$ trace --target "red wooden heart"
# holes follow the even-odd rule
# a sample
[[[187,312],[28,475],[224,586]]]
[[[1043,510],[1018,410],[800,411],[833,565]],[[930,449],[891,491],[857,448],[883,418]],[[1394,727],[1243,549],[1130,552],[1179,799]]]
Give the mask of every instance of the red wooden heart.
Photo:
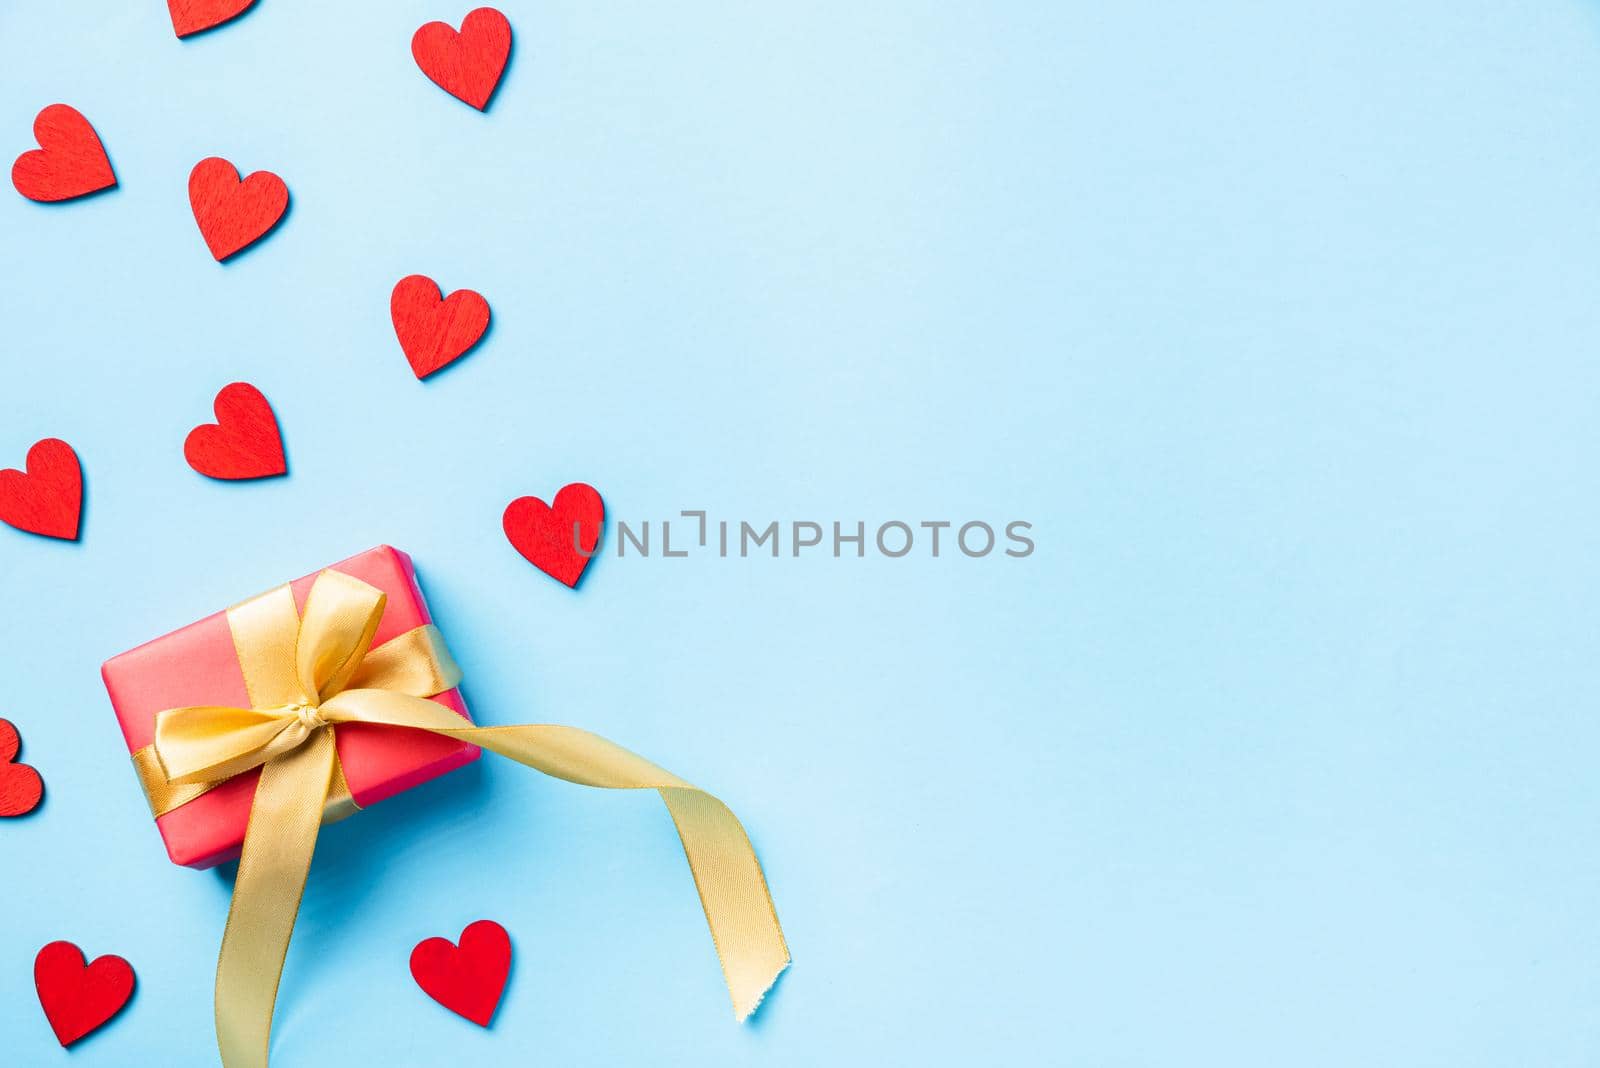
[[[508,504],[503,516],[503,528],[512,545],[536,567],[570,587],[575,587],[591,559],[599,540],[604,519],[604,507],[599,493],[586,483],[574,483],[561,488],[551,506],[533,496],[520,497]]]
[[[482,338],[489,324],[490,310],[488,303],[478,292],[466,289],[456,290],[445,298],[436,282],[424,275],[410,275],[396,283],[391,295],[391,316],[396,335],[416,377],[424,379],[462,356]]]
[[[185,459],[194,470],[209,477],[228,480],[255,479],[285,474],[287,469],[279,427],[270,404],[260,391],[248,383],[237,382],[224,387],[215,398],[214,407],[217,423],[197,426],[189,433],[184,446]]]
[[[489,920],[481,920],[468,925],[462,933],[459,948],[443,937],[427,938],[414,948],[410,957],[410,969],[415,980],[425,993],[450,1010],[484,1027],[489,1026],[504,991],[511,963],[512,949],[508,934],[499,924]]]
[[[233,163],[218,157],[211,157],[198,162],[191,172],[188,187],[192,211],[204,239],[214,258],[221,262],[263,237],[279,222],[288,206],[288,190],[282,179],[270,171],[256,171],[242,181]]]
[[[14,817],[28,814],[40,803],[43,791],[43,781],[37,770],[30,766],[14,762],[20,748],[20,738],[14,725],[0,718],[0,817]]]
[[[72,942],[56,941],[40,950],[34,963],[34,975],[40,1003],[60,1044],[67,1047],[100,1027],[118,1013],[131,997],[135,982],[134,972],[127,961],[117,956],[105,955],[86,965],[84,954]]]
[[[469,12],[462,21],[459,33],[445,22],[436,21],[423,25],[414,34],[411,47],[415,61],[426,76],[449,93],[481,111],[485,110],[499,82],[508,59],[512,41],[511,27],[505,16],[495,8],[483,7]]]
[[[39,441],[30,448],[25,461],[26,473],[15,469],[0,470],[0,522],[25,531],[65,540],[76,540],[78,536],[82,496],[82,472],[76,453],[66,442],[53,438]]]
[[[181,38],[209,29],[235,18],[253,5],[256,0],[168,0],[169,12],[176,35]]]
[[[115,186],[117,181],[100,139],[90,123],[80,112],[66,104],[53,104],[41,110],[34,121],[33,133],[40,148],[22,153],[14,163],[11,174],[14,187],[27,199],[44,202],[64,201]]]

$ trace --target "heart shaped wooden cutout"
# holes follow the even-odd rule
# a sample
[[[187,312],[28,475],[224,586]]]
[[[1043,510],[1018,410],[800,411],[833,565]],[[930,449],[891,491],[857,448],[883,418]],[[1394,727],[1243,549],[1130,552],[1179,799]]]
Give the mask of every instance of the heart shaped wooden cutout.
[[[15,161],[11,174],[13,185],[23,197],[40,202],[57,202],[76,198],[116,186],[117,180],[103,146],[93,127],[83,115],[71,106],[57,103],[42,109],[34,121],[33,132],[39,148],[22,153]]]
[[[425,993],[448,1009],[484,1027],[489,1026],[503,994],[511,966],[512,949],[508,934],[502,926],[490,920],[480,920],[469,925],[462,931],[459,947],[441,936],[421,941],[413,950],[410,959],[410,969],[415,980]]]
[[[494,8],[484,7],[469,12],[463,20],[459,31],[441,21],[428,22],[415,32],[411,46],[414,59],[425,75],[447,92],[481,111],[485,110],[498,85],[509,57],[512,41],[511,27],[504,14]]]
[[[242,181],[234,164],[220,157],[210,157],[196,164],[189,177],[188,190],[192,211],[208,249],[217,261],[224,261],[263,237],[278,224],[288,207],[288,190],[282,179],[270,171],[255,171]]]
[[[545,573],[574,588],[591,560],[601,535],[604,519],[604,506],[598,491],[584,483],[573,483],[562,488],[549,505],[537,497],[527,496],[512,501],[503,513],[503,528],[507,538],[520,554]]]
[[[396,284],[391,293],[391,317],[394,329],[403,351],[417,378],[424,379],[465,355],[484,336],[490,321],[490,307],[481,294],[469,289],[456,290],[444,298],[440,287],[429,277],[419,274],[405,277]]]
[[[83,952],[71,942],[57,941],[45,946],[36,956],[34,974],[39,1001],[60,1044],[66,1048],[105,1024],[123,1008],[133,993],[136,978],[130,964],[120,956],[106,955],[86,964]]]
[[[210,29],[236,18],[254,4],[256,0],[168,0],[169,13],[176,36],[181,38]]]
[[[20,750],[20,737],[14,725],[6,720],[0,718],[0,817],[19,817],[32,811],[39,805],[43,792],[43,778],[35,768],[14,761]]]
[[[224,387],[216,396],[213,407],[217,423],[197,426],[188,434],[184,447],[185,459],[194,470],[211,478],[227,480],[257,479],[285,474],[287,470],[280,429],[270,404],[261,392],[249,383],[237,382]]]
[[[76,540],[78,536],[82,498],[82,472],[76,453],[66,442],[51,438],[39,441],[30,448],[26,458],[25,471],[13,469],[0,470],[0,522],[25,531],[63,540]]]

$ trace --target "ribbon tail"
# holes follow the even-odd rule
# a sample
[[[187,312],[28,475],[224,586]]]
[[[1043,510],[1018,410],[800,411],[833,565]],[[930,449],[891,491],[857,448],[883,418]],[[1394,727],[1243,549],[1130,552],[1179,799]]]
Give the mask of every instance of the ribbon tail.
[[[337,762],[332,730],[318,730],[301,747],[264,765],[251,810],[218,963],[215,993],[215,1018],[220,1055],[225,1068],[267,1068],[274,1005],[285,957],[296,920]]]
[[[429,728],[474,743],[544,773],[579,784],[603,789],[656,789],[672,817],[691,870],[738,1021],[747,1020],[791,959],[760,864],[741,822],[723,802],[634,753],[602,737],[580,729],[556,725],[532,725],[442,729],[442,725]],[[429,702],[419,702],[450,718],[453,714]],[[395,701],[383,700],[385,713],[393,713]],[[429,720],[440,718],[428,709],[419,709]],[[402,726],[401,717],[379,720]]]
[[[322,710],[332,721],[373,723],[424,730],[470,742],[549,775],[586,786],[613,789],[656,789],[666,804],[677,828],[715,945],[738,1020],[747,1019],[791,960],[760,864],[739,819],[721,801],[640,756],[588,731],[559,725],[465,726],[456,714],[433,702],[381,690],[348,690],[327,701]]]
[[[791,959],[760,865],[741,823],[727,806],[710,794],[693,788],[671,787],[658,789],[673,819],[691,869],[738,1020],[742,1022],[754,1012]]]
[[[614,789],[656,789],[672,817],[689,865],[738,1019],[748,1019],[791,959],[760,864],[741,822],[723,802],[607,739],[579,729],[552,724],[440,730],[551,775],[586,786]]]

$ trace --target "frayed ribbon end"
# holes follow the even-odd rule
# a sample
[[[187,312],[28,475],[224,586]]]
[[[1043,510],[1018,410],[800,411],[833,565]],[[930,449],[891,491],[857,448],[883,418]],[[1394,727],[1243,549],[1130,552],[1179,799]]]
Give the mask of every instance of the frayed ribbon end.
[[[741,1024],[746,1023],[760,1008],[766,997],[774,987],[779,979],[791,965],[792,959],[787,957],[762,988],[754,994],[753,998],[747,997],[742,1004],[737,1000],[734,1004],[736,1019]]]

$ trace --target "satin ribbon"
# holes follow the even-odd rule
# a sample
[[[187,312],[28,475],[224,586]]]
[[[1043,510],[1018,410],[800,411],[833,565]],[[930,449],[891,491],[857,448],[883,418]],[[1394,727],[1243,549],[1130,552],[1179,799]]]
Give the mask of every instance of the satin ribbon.
[[[461,673],[431,624],[370,649],[387,596],[366,583],[335,571],[322,571],[312,586],[302,619],[287,585],[229,610],[228,618],[253,708],[199,706],[158,712],[153,752],[162,798],[152,791],[152,808],[179,805],[237,775],[261,767],[244,841],[216,977],[215,1012],[219,1047],[225,1068],[266,1067],[277,987],[321,823],[353,809],[337,758],[333,735],[338,724],[364,723],[429,732],[469,742],[561,779],[591,787],[658,790],[674,821],[693,875],[738,1019],[747,1018],[791,959],[759,864],[740,822],[722,802],[643,758],[585,730],[555,725],[476,727],[429,698],[456,686]]]

